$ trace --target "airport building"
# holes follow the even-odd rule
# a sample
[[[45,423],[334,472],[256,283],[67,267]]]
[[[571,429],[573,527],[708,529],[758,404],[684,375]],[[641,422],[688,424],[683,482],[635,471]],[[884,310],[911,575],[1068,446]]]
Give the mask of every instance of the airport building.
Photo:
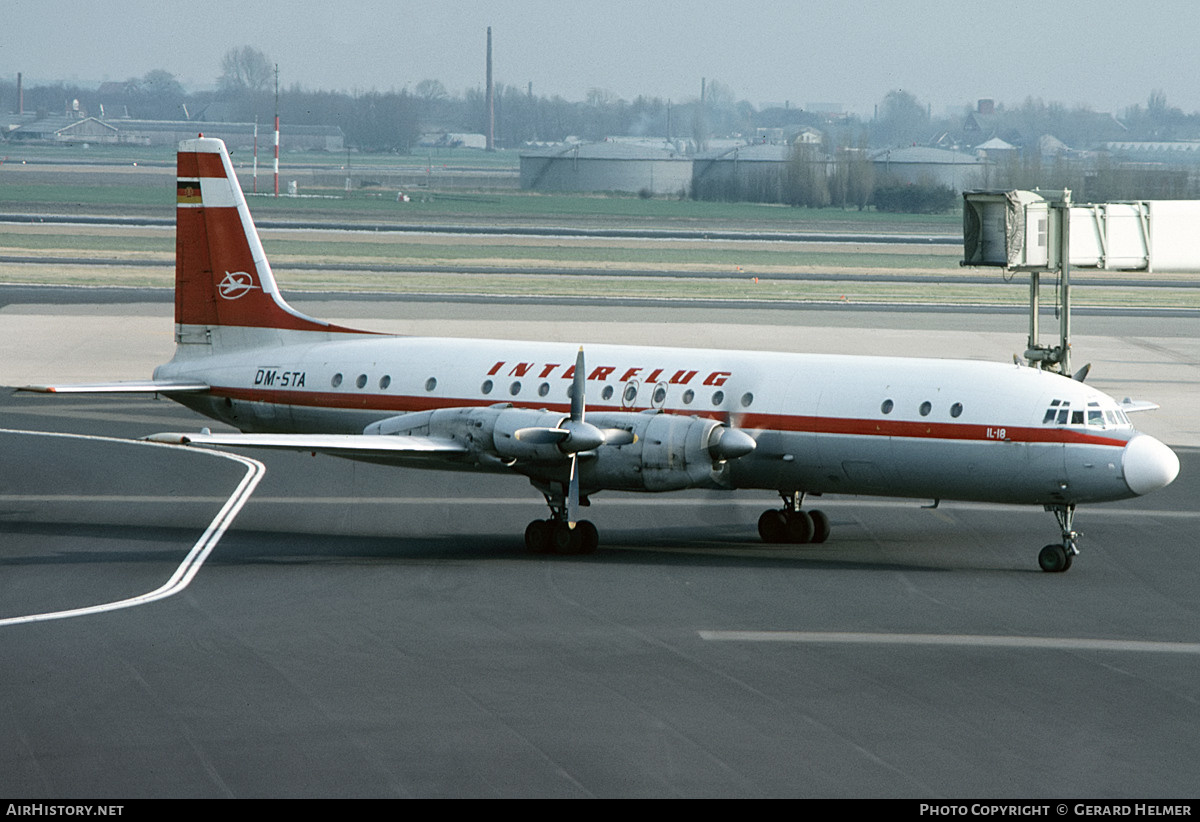
[[[789,144],[756,143],[700,153],[693,159],[692,192],[696,199],[778,203],[785,201],[788,171],[794,148]],[[826,160],[821,156],[813,158],[818,162],[820,174],[827,174]]]
[[[988,187],[993,162],[983,155],[973,155],[945,149],[917,146],[881,150],[872,154],[876,179],[892,180],[902,184],[946,186],[957,193],[967,190]]]
[[[152,146],[173,146],[200,133],[224,140],[231,150],[253,148],[255,136],[255,124],[222,122],[139,120],[118,118],[106,119],[72,114],[45,116],[26,113],[10,115],[2,121],[2,138],[11,142],[121,144]],[[282,147],[286,150],[318,150],[338,152],[345,150],[344,134],[338,126],[305,126],[284,124],[282,132]],[[272,127],[258,126],[259,149],[263,150],[272,145]]]
[[[568,144],[522,152],[520,156],[520,185],[523,190],[550,192],[613,192],[646,193],[658,196],[675,196],[689,192],[693,167],[692,158],[671,147],[657,148],[643,145],[614,142]]]

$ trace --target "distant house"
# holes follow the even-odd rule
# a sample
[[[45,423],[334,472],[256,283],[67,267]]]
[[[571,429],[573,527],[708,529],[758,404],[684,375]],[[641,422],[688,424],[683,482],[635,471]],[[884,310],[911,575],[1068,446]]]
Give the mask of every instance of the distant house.
[[[967,114],[962,125],[961,130],[966,141],[975,143],[982,142],[997,134],[1001,124],[1000,117],[996,114],[994,101],[989,99],[982,99],[978,101],[976,110]]]
[[[989,159],[995,161],[1000,161],[1018,151],[1017,147],[997,137],[993,137],[975,147],[975,152],[977,156]]]

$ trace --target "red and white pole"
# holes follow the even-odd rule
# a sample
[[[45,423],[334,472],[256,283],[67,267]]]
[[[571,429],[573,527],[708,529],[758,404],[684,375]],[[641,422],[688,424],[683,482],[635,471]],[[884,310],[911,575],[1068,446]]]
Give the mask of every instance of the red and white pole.
[[[279,75],[278,64],[275,64],[275,120],[274,143],[274,195],[277,199],[279,195],[279,157],[280,135],[279,98]]]
[[[274,143],[274,196],[279,197],[279,152],[280,140],[279,117],[276,113],[275,120]]]

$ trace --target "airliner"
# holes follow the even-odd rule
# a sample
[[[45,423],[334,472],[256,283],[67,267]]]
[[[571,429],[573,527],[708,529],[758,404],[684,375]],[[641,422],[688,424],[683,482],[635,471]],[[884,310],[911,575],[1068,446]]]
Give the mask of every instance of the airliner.
[[[805,502],[827,494],[972,501],[1039,506],[1056,516],[1062,539],[1039,550],[1038,563],[1045,572],[1065,572],[1077,553],[1076,506],[1141,496],[1172,483],[1180,469],[1177,455],[1159,440],[1135,430],[1127,412],[1157,407],[1151,403],[1119,402],[1075,378],[1016,363],[785,353],[384,335],[331,324],[294,311],[281,296],[223,141],[202,136],[181,142],[177,160],[175,354],[146,381],[23,387],[44,392],[155,392],[238,430],[234,432],[161,433],[148,439],[177,445],[289,449],[399,466],[522,475],[544,496],[550,514],[529,524],[523,537],[529,551],[572,554],[596,551],[600,532],[579,514],[601,490],[664,492],[686,489],[756,489],[777,494],[783,505],[766,509],[758,520],[758,534],[767,543],[822,543],[830,537],[830,518]]]

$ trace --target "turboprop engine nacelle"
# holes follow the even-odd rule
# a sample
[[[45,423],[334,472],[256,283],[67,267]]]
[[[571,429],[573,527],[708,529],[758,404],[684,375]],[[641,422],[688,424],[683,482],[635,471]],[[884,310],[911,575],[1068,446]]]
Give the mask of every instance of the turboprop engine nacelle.
[[[719,483],[725,462],[751,453],[757,444],[748,434],[710,419],[662,413],[597,412],[589,415],[580,431],[563,413],[501,406],[481,408],[451,408],[405,414],[375,423],[365,429],[365,434],[423,436],[453,439],[469,448],[468,462],[484,463],[500,461],[529,476],[554,480],[571,453],[580,454],[583,485],[590,488],[654,491],[676,490]]]
[[[582,476],[585,485],[614,489],[664,491],[721,484],[726,462],[750,454],[756,447],[755,440],[743,431],[729,427],[713,419],[656,412],[632,413],[601,413],[589,415],[589,420],[597,426],[627,428],[637,435],[637,440],[629,446],[597,449],[595,460],[585,462]]]

